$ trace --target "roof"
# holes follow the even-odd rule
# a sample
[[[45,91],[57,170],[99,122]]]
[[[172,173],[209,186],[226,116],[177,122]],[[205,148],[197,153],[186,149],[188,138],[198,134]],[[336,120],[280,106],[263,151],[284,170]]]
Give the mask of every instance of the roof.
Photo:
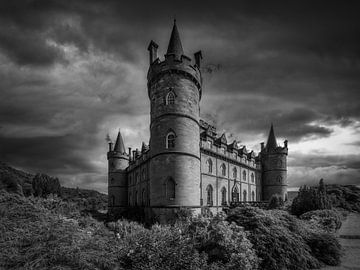
[[[115,145],[114,150],[114,151],[122,153],[126,153],[125,147],[124,144],[120,130],[119,130]]]
[[[174,23],[167,51],[166,55],[172,54],[180,56],[184,54],[181,42],[180,37],[176,24],[176,20],[174,20]]]
[[[266,147],[268,151],[271,150],[272,150],[276,149],[278,145],[277,144],[276,138],[274,132],[273,124],[271,124],[271,126],[267,142]]]

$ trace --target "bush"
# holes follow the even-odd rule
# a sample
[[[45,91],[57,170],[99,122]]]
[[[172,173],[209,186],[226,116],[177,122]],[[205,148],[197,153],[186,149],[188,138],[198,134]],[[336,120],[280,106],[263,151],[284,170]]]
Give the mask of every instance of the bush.
[[[227,219],[230,223],[232,220],[249,231],[249,238],[255,249],[258,256],[261,260],[260,267],[262,269],[274,270],[281,269],[310,269],[320,267],[319,261],[311,254],[311,250],[302,237],[306,232],[302,231],[304,227],[301,221],[291,216],[284,211],[276,210],[268,211],[250,207],[244,208],[236,208],[230,211]]]
[[[34,196],[38,196],[45,197],[50,194],[56,194],[61,195],[61,187],[58,178],[54,178],[49,176],[45,174],[36,174],[33,179],[32,181],[32,185],[34,192]]]
[[[320,261],[328,265],[334,266],[339,265],[341,256],[341,247],[338,241],[333,235],[324,233],[319,234],[315,233],[308,238],[307,243],[310,247],[312,252],[316,257]]]
[[[300,188],[298,196],[294,199],[291,206],[291,210],[292,214],[299,216],[302,214],[312,210],[331,209],[331,203],[330,199],[327,194],[323,179],[321,179],[319,183],[319,188],[312,187],[308,187],[304,186]]]
[[[324,209],[326,210],[316,210],[307,212],[301,215],[300,217],[302,220],[306,220],[314,227],[324,231],[333,233],[340,229],[341,225],[342,225],[341,216],[336,210],[330,210]]]
[[[350,185],[343,186],[339,185],[327,185],[327,192],[334,207],[342,208],[349,211],[353,211],[360,212],[360,188],[356,186]]]
[[[270,209],[278,209],[284,206],[284,202],[281,196],[277,194],[273,194],[275,195],[272,195],[269,201],[268,206],[267,208]]]

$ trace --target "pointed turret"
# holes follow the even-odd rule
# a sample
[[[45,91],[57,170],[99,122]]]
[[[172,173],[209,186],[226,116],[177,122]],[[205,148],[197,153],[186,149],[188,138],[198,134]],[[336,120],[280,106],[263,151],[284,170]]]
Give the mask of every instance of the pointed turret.
[[[114,148],[114,151],[121,153],[126,153],[126,152],[123,140],[121,134],[120,129],[118,133],[118,134]]]
[[[278,145],[277,144],[276,138],[274,133],[273,124],[271,124],[271,126],[267,142],[266,147],[268,151],[271,150],[272,150],[276,149]]]
[[[176,24],[176,20],[174,20],[174,24],[171,35],[167,51],[166,55],[174,54],[175,55],[180,56],[184,54],[181,42],[180,37]]]

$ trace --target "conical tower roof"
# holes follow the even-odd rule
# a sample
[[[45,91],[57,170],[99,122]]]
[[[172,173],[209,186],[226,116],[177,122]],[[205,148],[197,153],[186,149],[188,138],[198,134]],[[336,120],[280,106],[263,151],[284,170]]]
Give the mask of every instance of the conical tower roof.
[[[120,130],[119,130],[115,145],[114,150],[114,151],[122,153],[126,153],[125,147],[124,144]]]
[[[174,20],[174,23],[170,39],[166,55],[172,54],[180,56],[184,54],[183,49],[181,42],[180,36],[176,25],[176,20]]]
[[[271,150],[273,150],[277,148],[277,143],[276,138],[274,132],[273,124],[271,124],[271,126],[267,142],[266,147],[268,151]]]

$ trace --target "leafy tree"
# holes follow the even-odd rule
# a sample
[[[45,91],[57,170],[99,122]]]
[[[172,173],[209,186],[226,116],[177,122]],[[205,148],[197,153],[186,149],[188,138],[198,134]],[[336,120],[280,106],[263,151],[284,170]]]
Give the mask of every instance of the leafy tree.
[[[54,178],[49,176],[45,174],[40,174],[40,173],[35,175],[32,181],[32,185],[34,192],[34,196],[38,196],[45,197],[50,194],[56,194],[61,195],[61,188],[60,183],[58,178]]]

